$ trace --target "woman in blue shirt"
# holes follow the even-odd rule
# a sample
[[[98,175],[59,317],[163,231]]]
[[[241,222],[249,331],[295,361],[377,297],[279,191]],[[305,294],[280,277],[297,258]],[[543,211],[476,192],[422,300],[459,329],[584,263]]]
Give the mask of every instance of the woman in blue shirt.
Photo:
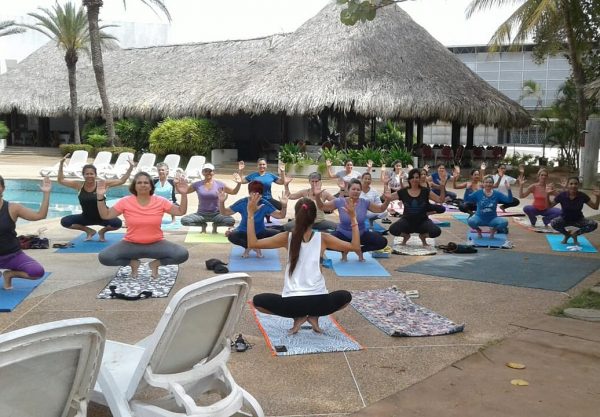
[[[497,207],[498,203],[503,204],[510,204],[513,199],[512,193],[510,188],[510,184],[507,184],[508,195],[502,193],[494,189],[494,180],[492,176],[488,174],[483,181],[483,188],[463,197],[465,202],[474,202],[477,206],[476,213],[468,219],[468,225],[477,231],[479,237],[482,237],[481,225],[490,227],[490,238],[494,238],[495,233],[499,230],[506,230],[508,225],[507,219],[497,216]]]
[[[260,239],[276,235],[281,232],[275,230],[266,228],[263,219],[267,216],[272,216],[279,219],[285,218],[287,206],[288,196],[284,193],[281,198],[281,210],[276,209],[269,201],[264,198],[264,188],[263,183],[257,181],[253,181],[248,184],[249,195],[256,193],[262,196],[259,207],[254,214],[256,237]],[[238,200],[234,204],[227,208],[224,205],[228,195],[224,190],[219,190],[219,210],[221,215],[231,216],[236,213],[241,214],[241,220],[237,228],[228,234],[228,239],[232,244],[244,247],[246,249],[241,257],[248,258],[250,251],[247,242],[248,197]],[[258,257],[262,257],[261,249],[254,249]]]

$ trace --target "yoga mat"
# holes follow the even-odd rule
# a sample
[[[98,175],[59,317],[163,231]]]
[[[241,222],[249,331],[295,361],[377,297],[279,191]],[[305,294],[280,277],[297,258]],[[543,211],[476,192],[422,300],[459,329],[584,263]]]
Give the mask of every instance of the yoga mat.
[[[102,242],[98,241],[98,236],[94,234],[93,240],[89,241],[85,241],[86,235],[87,234],[83,233],[68,243],[70,243],[73,247],[61,248],[56,249],[55,252],[60,253],[98,253],[109,246],[122,240],[124,233],[108,232],[105,235],[106,242]]]
[[[202,228],[197,226],[192,226],[189,230],[184,241],[186,243],[213,243],[220,244],[229,243],[227,237],[222,233],[212,234],[212,226],[207,228],[207,233],[201,233]]]
[[[341,262],[341,252],[326,251],[326,257],[331,260],[334,272],[341,277],[361,277],[365,278],[370,277],[389,277],[390,275],[388,271],[375,259],[373,259],[370,253],[363,253],[365,262],[358,262],[358,256],[353,252],[348,253],[348,262]]]
[[[443,277],[531,288],[536,288],[555,291],[565,291],[577,284],[600,267],[600,259],[582,258],[575,258],[553,254],[538,254],[513,251],[502,251],[481,249],[475,254],[441,254],[433,258],[398,268],[399,272],[417,273],[439,277]]]
[[[376,221],[373,226],[373,231],[377,233],[382,233],[386,231],[387,230],[383,227]],[[365,229],[368,230],[369,230],[370,225],[368,220],[366,220],[365,223]]]
[[[51,274],[47,271],[41,279],[34,280],[15,278],[12,281],[13,290],[5,290],[0,284],[0,312],[8,312],[12,311],[36,288]]]
[[[178,265],[165,265],[159,267],[159,277],[155,278],[151,278],[151,272],[148,263],[142,263],[138,271],[138,278],[131,277],[131,266],[120,267],[115,276],[109,283],[97,296],[98,299],[111,299],[109,286],[116,285],[116,292],[128,296],[137,296],[143,291],[152,291],[152,298],[160,298],[167,297],[176,280],[178,273]]]
[[[172,221],[170,214],[167,218],[167,216],[163,217],[163,219],[161,225],[161,229],[164,231],[172,231],[181,229],[183,226],[181,223],[180,218],[176,218],[175,222],[173,224]]]
[[[403,293],[391,288],[352,292],[352,298],[351,305],[364,317],[370,322],[388,335],[397,337],[408,336],[433,336],[450,334],[463,331],[465,324],[456,324],[448,319],[426,308],[414,303]]]
[[[468,214],[465,214],[462,213],[458,214],[453,214],[452,217],[457,220],[463,223],[468,225]]]
[[[436,219],[435,218],[431,218],[431,219],[435,225],[436,225],[439,227],[450,227],[451,225],[449,221]]]
[[[293,326],[293,319],[272,315],[264,314],[258,311],[249,303],[256,322],[265,339],[267,345],[273,356],[285,356],[305,354],[334,352],[343,351],[356,351],[364,348],[349,335],[346,332],[339,324],[332,315],[319,318],[319,326],[324,332],[320,334],[313,331],[311,326],[307,323],[302,326],[299,332],[293,335],[288,335],[288,330]],[[288,351],[282,352],[277,352],[274,346],[285,346]]]
[[[423,246],[421,239],[417,236],[411,236],[408,241],[406,245],[402,245],[403,237],[395,237],[393,244],[393,253],[395,254],[415,256],[421,256],[434,255],[438,253],[435,247],[435,239],[430,238],[426,238],[426,242],[428,243],[429,247]]]
[[[262,249],[263,258],[257,258],[255,253],[252,250],[248,258],[242,258],[244,247],[233,245],[230,254],[228,268],[230,272],[266,271],[281,271],[282,269],[279,257],[279,251],[276,249]]]
[[[543,226],[543,223],[537,222],[535,226],[532,226],[528,218],[526,217],[513,217],[513,221],[518,225],[523,227],[528,230],[533,232],[540,233],[558,234],[559,232],[553,229],[549,226],[547,227]]]
[[[576,246],[570,238],[567,244],[560,243],[564,237],[562,234],[554,235],[547,234],[546,238],[550,246],[553,251],[562,252],[573,252],[594,253],[598,252],[594,246],[588,241],[586,237],[581,235],[577,237],[579,242]]]
[[[472,242],[474,246],[479,247],[500,248],[506,246],[507,239],[507,235],[502,233],[496,233],[493,239],[489,237],[489,232],[483,232],[481,239],[476,232],[471,232],[473,231],[467,233],[467,240]]]
[[[446,211],[450,211],[457,212],[459,211],[459,208],[456,206],[449,204],[443,203],[442,206],[446,208]]]

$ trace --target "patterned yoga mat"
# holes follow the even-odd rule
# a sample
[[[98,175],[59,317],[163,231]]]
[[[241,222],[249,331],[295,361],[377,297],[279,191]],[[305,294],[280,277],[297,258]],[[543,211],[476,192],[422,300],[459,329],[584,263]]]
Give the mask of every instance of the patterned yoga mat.
[[[513,217],[513,221],[517,224],[531,231],[538,233],[545,233],[556,234],[560,233],[553,229],[549,225],[548,227],[544,226],[542,222],[538,221],[535,226],[532,226],[529,219],[526,217]]]
[[[259,328],[265,339],[267,345],[273,356],[284,356],[317,353],[322,353],[342,351],[354,351],[363,349],[363,347],[349,335],[346,332],[332,316],[320,317],[319,321],[319,325],[323,331],[321,334],[314,332],[308,323],[302,326],[299,332],[293,335],[288,335],[288,330],[293,326],[293,319],[265,314],[260,312],[255,309],[251,302],[249,302],[250,307]],[[275,346],[285,346],[285,351],[276,351]]]
[[[412,302],[406,295],[392,288],[352,292],[352,300],[351,305],[363,316],[382,331],[391,336],[430,336],[450,334],[463,331],[464,324],[457,325],[448,319],[426,308]]]
[[[406,245],[402,245],[403,237],[395,237],[393,243],[393,253],[395,254],[417,256],[424,256],[433,255],[437,254],[435,239],[431,238],[426,238],[426,241],[429,246],[423,246],[422,242],[418,236],[411,236],[408,241]]]
[[[178,273],[178,265],[167,265],[159,267],[159,277],[155,278],[151,278],[151,272],[148,263],[142,263],[138,271],[138,278],[131,278],[131,266],[120,267],[115,276],[109,283],[97,296],[98,299],[111,299],[111,292],[109,287],[113,285],[117,287],[115,291],[120,294],[123,294],[129,297],[133,297],[137,296],[144,291],[152,291],[152,298],[160,298],[167,297],[176,280]]]

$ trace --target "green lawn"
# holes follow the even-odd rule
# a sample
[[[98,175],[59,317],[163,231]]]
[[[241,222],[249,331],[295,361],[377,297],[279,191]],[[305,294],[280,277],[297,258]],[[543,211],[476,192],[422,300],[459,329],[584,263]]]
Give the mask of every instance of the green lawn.
[[[589,290],[585,290],[561,306],[555,308],[550,311],[550,315],[563,316],[564,314],[564,310],[568,308],[575,308],[596,309],[600,310],[600,294],[593,292]]]

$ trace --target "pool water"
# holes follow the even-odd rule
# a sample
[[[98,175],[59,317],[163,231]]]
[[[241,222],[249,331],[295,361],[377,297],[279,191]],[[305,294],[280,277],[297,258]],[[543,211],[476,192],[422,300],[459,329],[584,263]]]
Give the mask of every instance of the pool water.
[[[17,202],[24,206],[37,211],[39,208],[43,196],[39,186],[42,180],[14,180],[6,179],[5,186],[4,199],[11,202]],[[47,218],[51,218],[62,217],[68,215],[81,213],[81,208],[78,201],[77,192],[73,189],[59,184],[53,180],[50,196],[50,201],[48,214]],[[107,199],[117,199],[124,196],[129,195],[128,186],[111,187],[107,194]],[[24,221],[20,218],[19,221]]]

